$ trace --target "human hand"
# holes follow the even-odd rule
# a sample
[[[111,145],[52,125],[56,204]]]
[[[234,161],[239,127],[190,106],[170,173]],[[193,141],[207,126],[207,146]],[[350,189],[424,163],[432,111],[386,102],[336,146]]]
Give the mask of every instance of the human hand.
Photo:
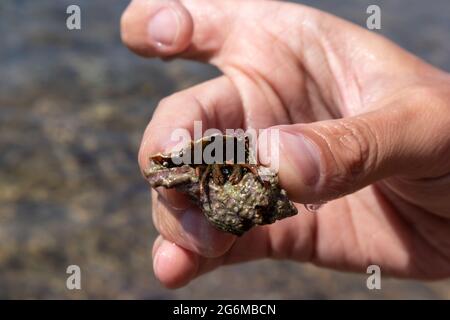
[[[141,170],[147,166],[149,155],[170,148],[170,133],[177,128],[193,129],[194,120],[202,120],[204,128],[276,128],[280,130],[280,162],[279,175],[282,186],[296,203],[313,203],[325,200],[329,201],[317,214],[305,213],[299,204],[300,215],[266,226],[254,228],[240,238],[220,232],[210,226],[198,209],[191,206],[184,197],[170,190],[152,191],[153,218],[160,235],[153,246],[154,273],[167,288],[183,286],[196,277],[223,265],[263,258],[290,259],[341,270],[365,271],[369,264],[378,264],[384,273],[396,276],[430,279],[449,277],[450,270],[450,76],[415,57],[384,38],[326,13],[300,5],[272,1],[194,0],[171,1],[133,0],[122,17],[122,38],[130,49],[143,56],[192,59],[216,65],[224,75],[161,100],[144,134],[139,155]]]

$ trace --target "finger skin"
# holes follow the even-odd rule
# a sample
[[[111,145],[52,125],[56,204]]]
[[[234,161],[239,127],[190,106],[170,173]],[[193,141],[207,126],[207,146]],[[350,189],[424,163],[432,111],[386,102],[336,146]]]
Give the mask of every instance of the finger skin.
[[[152,195],[152,207],[153,221],[156,228],[163,237],[168,240],[175,243],[179,246],[206,257],[215,257],[220,256],[227,252],[234,242],[236,237],[230,234],[221,231],[213,227],[205,218],[199,208],[193,206],[180,210],[174,208],[163,198],[159,196],[153,190]]]
[[[429,177],[439,177],[450,170],[450,136],[445,137],[441,134],[450,126],[450,119],[443,93],[438,90],[421,87],[414,87],[398,95],[396,99],[387,101],[384,107],[361,115],[334,120],[322,121],[310,124],[297,124],[270,128],[280,131],[279,172],[280,182],[294,201],[305,203],[312,203],[331,200],[356,191],[379,180],[393,176],[407,176],[411,179],[419,179]],[[424,114],[434,119],[432,123],[423,121]],[[267,146],[262,144],[258,150],[265,155]]]
[[[153,267],[155,275],[161,282],[163,284],[168,288],[174,289],[186,285],[197,274],[199,266],[199,257],[194,253],[180,247],[174,243],[166,240],[160,236],[155,242],[153,252]]]
[[[316,215],[304,212],[300,207],[299,210],[304,216],[296,222],[285,220],[279,221],[271,227],[267,226],[257,227],[251,230],[235,241],[232,247],[221,255],[216,257],[205,257],[175,244],[170,246],[166,246],[162,247],[160,244],[162,237],[158,237],[155,241],[153,252],[153,257],[168,250],[163,256],[169,255],[171,259],[178,260],[176,266],[169,263],[154,264],[155,274],[162,284],[170,288],[177,288],[185,285],[194,279],[223,265],[233,264],[266,258],[283,259],[292,259],[303,262],[313,260],[314,235],[313,231],[316,223]],[[177,246],[176,250],[171,246]]]
[[[122,22],[122,38],[134,52],[151,57],[180,57],[210,62],[220,67],[226,76],[220,78],[221,85],[199,85],[194,95],[192,90],[166,98],[160,105],[144,136],[139,157],[141,168],[145,168],[150,154],[169,148],[167,136],[175,128],[186,128],[192,131],[192,120],[202,120],[205,126],[221,128],[254,126],[260,129],[282,124],[302,123],[282,129],[294,136],[301,134],[319,154],[304,161],[292,158],[300,148],[280,142],[282,168],[280,172],[281,184],[295,200],[311,202],[334,198],[358,189],[378,179],[401,172],[386,191],[396,202],[384,203],[374,187],[365,188],[350,196],[329,203],[318,220],[300,216],[282,221],[267,227],[256,228],[237,241],[217,240],[210,241],[213,253],[202,247],[202,236],[192,232],[193,238],[179,236],[203,222],[187,223],[182,222],[183,205],[169,192],[161,192],[160,199],[154,201],[155,223],[162,234],[169,239],[165,246],[155,245],[155,273],[164,284],[172,288],[182,286],[197,276],[224,264],[268,257],[294,259],[343,270],[362,271],[368,263],[380,263],[387,273],[406,276],[441,276],[446,273],[446,224],[441,220],[430,218],[431,212],[441,215],[449,212],[449,202],[444,200],[448,184],[444,177],[449,172],[448,117],[448,95],[429,89],[448,85],[448,76],[437,75],[437,71],[389,41],[328,15],[300,6],[268,1],[258,2],[187,0],[170,4],[179,16],[178,21],[186,31],[169,46],[161,46],[148,39],[148,26],[157,1],[135,0]],[[393,208],[406,199],[403,212],[408,218],[415,219],[406,224]],[[305,166],[312,159],[320,173],[317,180]],[[436,181],[435,190],[421,180]],[[417,233],[418,225],[434,231]],[[433,269],[424,268],[428,261],[434,261]],[[343,119],[307,123],[312,121],[343,117]],[[263,25],[256,22],[269,19],[272,23]],[[388,106],[389,112],[375,112]],[[410,211],[426,209],[413,215]],[[419,245],[424,253],[417,255]]]
[[[232,23],[229,19],[237,3],[242,9],[248,7],[248,1],[238,3],[234,1],[186,0],[133,0],[122,15],[121,22],[121,32],[122,40],[130,50],[144,57],[181,57],[205,61],[209,60],[219,52],[228,35],[231,31]],[[177,17],[176,21],[177,35],[172,45],[163,47],[159,42],[151,40],[149,26],[153,17],[164,8],[172,9]]]
[[[159,105],[143,137],[139,154],[139,161],[142,172],[146,169],[151,155],[162,151],[171,149],[171,135],[174,130],[183,128],[193,137],[193,121],[201,120],[205,130],[211,126],[222,128],[231,128],[237,123],[241,123],[241,106],[239,97],[233,84],[225,77],[220,77],[212,80],[173,95],[163,100]],[[153,217],[156,228],[166,239],[203,256],[212,257],[221,255],[228,250],[236,237],[219,231],[209,224],[199,209],[195,209],[185,196],[179,194],[175,191],[158,188],[158,195],[153,191]]]
[[[155,0],[133,0],[126,9],[121,18],[121,33],[122,41],[134,52],[140,55],[148,57],[163,57],[170,56],[183,51],[190,45],[193,31],[193,23],[191,15],[178,1],[170,0],[171,1]],[[150,21],[159,13],[164,9],[170,10],[175,17],[175,38],[172,44],[169,45],[153,40],[149,34],[151,26]]]
[[[226,76],[222,76],[172,95],[162,100],[156,109],[151,120],[144,133],[141,143],[138,159],[142,171],[146,169],[150,156],[157,153],[167,151],[171,151],[178,141],[172,141],[172,135],[176,130],[183,129],[194,139],[194,121],[201,121],[202,133],[209,128],[216,128],[220,130],[240,128],[243,120],[242,105],[238,91],[232,82]]]

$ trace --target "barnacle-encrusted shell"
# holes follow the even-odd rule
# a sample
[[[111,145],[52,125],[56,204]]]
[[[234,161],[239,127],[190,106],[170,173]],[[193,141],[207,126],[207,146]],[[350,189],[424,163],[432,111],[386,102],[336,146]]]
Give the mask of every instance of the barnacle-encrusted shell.
[[[255,225],[261,225],[274,223],[277,220],[285,218],[297,214],[297,209],[288,198],[286,192],[279,187],[277,176],[273,171],[261,167],[257,170],[262,180],[267,182],[266,186],[262,185],[260,179],[250,172],[244,175],[241,181],[234,185],[229,181],[221,186],[216,185],[213,180],[209,180],[209,193],[203,196],[200,202],[204,213],[210,222],[221,230],[240,235]]]
[[[233,184],[228,180],[222,185],[216,184],[213,179],[208,179],[208,186],[202,194],[200,194],[199,178],[196,174],[194,166],[184,164],[179,166],[167,167],[162,164],[165,159],[169,160],[171,156],[158,154],[151,157],[149,167],[144,173],[151,185],[155,188],[161,186],[168,188],[174,188],[186,194],[199,206],[210,223],[220,230],[237,235],[241,235],[246,231],[256,225],[270,224],[278,220],[297,214],[297,209],[288,198],[286,192],[279,187],[277,174],[272,170],[262,166],[257,166],[258,177],[248,170],[237,184]]]

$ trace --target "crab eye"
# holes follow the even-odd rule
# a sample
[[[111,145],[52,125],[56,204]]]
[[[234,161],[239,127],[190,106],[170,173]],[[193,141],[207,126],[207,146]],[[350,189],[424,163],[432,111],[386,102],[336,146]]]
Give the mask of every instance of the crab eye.
[[[170,164],[166,161],[165,160],[162,164],[163,166],[167,168],[169,165]]]

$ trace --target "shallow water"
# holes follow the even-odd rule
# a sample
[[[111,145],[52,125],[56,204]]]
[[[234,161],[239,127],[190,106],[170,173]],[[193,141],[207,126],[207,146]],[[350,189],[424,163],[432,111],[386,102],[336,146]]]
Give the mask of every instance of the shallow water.
[[[121,44],[119,34],[119,18],[128,1],[94,0],[62,1],[3,0],[0,4],[0,28],[2,35],[0,56],[0,298],[308,298],[450,298],[450,282],[444,281],[431,284],[412,281],[384,280],[382,291],[374,292],[366,289],[364,276],[340,273],[288,262],[263,261],[224,268],[208,275],[177,291],[164,290],[153,277],[150,257],[151,243],[156,234],[151,222],[148,186],[140,175],[136,160],[141,135],[158,101],[170,93],[213,77],[219,73],[213,68],[193,63],[178,61],[165,64],[156,60],[148,61],[134,56]],[[416,1],[303,1],[363,25],[366,17],[365,10],[369,4],[379,4],[383,10],[383,33],[436,66],[450,71],[450,45],[447,40],[450,33],[450,4],[448,0]],[[65,9],[70,4],[79,4],[83,12],[83,32],[68,32],[65,26]],[[72,292],[65,288],[65,267],[77,263],[83,270],[82,291]]]

